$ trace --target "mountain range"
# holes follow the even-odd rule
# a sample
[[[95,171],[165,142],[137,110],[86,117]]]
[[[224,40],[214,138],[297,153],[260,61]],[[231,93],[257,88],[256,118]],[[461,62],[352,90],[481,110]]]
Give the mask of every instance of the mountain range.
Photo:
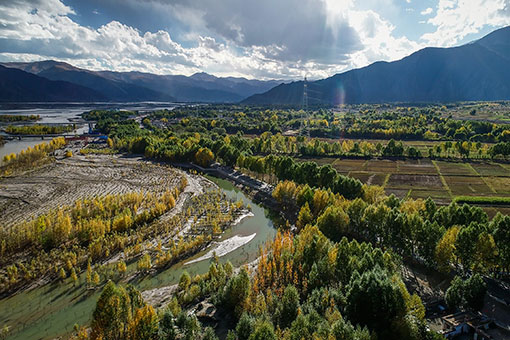
[[[168,101],[191,102],[237,102],[253,94],[265,92],[281,82],[273,80],[269,81],[251,80],[243,78],[228,77],[222,78],[203,73],[198,73],[191,76],[173,75],[160,75],[138,72],[93,71],[76,67],[63,62],[48,60],[49,61],[1,63],[2,69],[0,84],[0,101],[112,101],[116,102],[139,101]],[[12,79],[18,77],[15,88],[11,86]],[[32,93],[33,88],[39,88],[38,92]]]
[[[64,101],[69,102],[83,102],[106,101],[106,97],[100,93],[89,88],[64,81],[52,81],[47,79],[21,70],[5,67],[0,65],[0,102],[60,102]]]
[[[344,72],[322,80],[307,82],[307,97],[309,105],[316,104],[334,105],[345,104],[396,102],[444,102],[510,99],[510,26],[495,31],[476,41],[461,46],[449,48],[424,48],[400,60],[392,62],[377,62],[365,67]],[[243,101],[244,104],[265,104],[302,105],[304,94],[304,81],[300,81],[287,84],[282,84],[262,94],[256,94]]]
[[[337,74],[325,79],[306,82],[308,104],[327,105],[394,102],[444,102],[510,99],[510,26],[495,31],[480,39],[462,46],[447,48],[424,48],[400,60],[392,62],[377,62],[365,67]],[[49,60],[49,61],[15,63],[0,63],[0,102],[15,101],[102,101],[124,102],[131,101],[167,101],[258,104],[302,105],[304,96],[305,81],[285,83],[274,80],[264,81],[230,77],[220,78],[204,73],[198,73],[191,76],[173,75],[160,75],[138,72],[93,71],[73,66],[67,63]]]

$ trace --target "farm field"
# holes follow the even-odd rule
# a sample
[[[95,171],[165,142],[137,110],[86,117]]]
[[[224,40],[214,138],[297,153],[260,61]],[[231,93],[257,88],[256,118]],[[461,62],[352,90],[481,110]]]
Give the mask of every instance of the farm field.
[[[366,184],[383,186],[387,194],[394,194],[400,198],[410,197],[414,199],[431,197],[439,204],[449,204],[455,197],[462,196],[501,197],[510,197],[510,165],[487,161],[466,162],[458,161],[439,161],[427,159],[411,160],[355,159],[321,158],[313,160],[320,164],[331,164],[339,173],[358,179]],[[498,210],[506,209],[498,206]]]

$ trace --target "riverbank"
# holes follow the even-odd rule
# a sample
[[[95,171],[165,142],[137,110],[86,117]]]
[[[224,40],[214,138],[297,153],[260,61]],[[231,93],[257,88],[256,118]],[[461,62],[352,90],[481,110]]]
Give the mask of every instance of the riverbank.
[[[216,163],[207,168],[205,168],[193,163],[170,163],[174,166],[179,168],[188,170],[192,169],[200,173],[227,180],[237,187],[250,197],[255,202],[262,205],[281,216],[284,211],[280,206],[280,204],[272,195],[274,188],[273,186],[269,184],[249,176],[241,172],[230,167],[219,165],[221,164]]]
[[[252,215],[245,211],[232,215],[232,224],[226,227],[217,243],[209,243],[193,252],[194,256],[182,258],[176,263],[141,276],[123,275],[119,281],[132,283],[141,291],[148,291],[170,286],[177,283],[184,269],[193,276],[207,272],[210,260],[206,258],[186,264],[188,262],[201,257],[222,242],[228,241],[229,246],[220,261],[231,261],[235,268],[257,260],[259,248],[274,237],[275,229],[266,211],[228,181],[212,177],[208,178],[151,162],[139,157],[91,155],[70,157],[19,176],[3,179],[0,190],[4,190],[4,197],[0,198],[13,207],[17,206],[17,211],[11,210],[17,218],[23,218],[25,209],[32,216],[62,204],[69,204],[73,199],[103,192],[117,193],[141,188],[163,190],[183,176],[187,178],[187,184],[177,200],[174,208],[160,217],[151,227],[163,226],[178,215],[180,221],[190,221],[190,216],[186,216],[188,210],[196,205],[194,199],[212,191],[220,193],[232,202],[242,200],[246,206],[250,206]],[[87,288],[85,272],[78,273],[78,284],[67,278],[64,282],[51,282],[0,300],[0,310],[10,310],[9,315],[0,315],[0,325],[11,326],[10,339],[51,339],[71,331],[75,323],[87,324],[100,290]],[[170,249],[164,237],[154,237],[141,244],[148,254],[156,257],[159,242],[163,251]],[[193,226],[195,222],[193,218],[191,225],[179,222],[173,234],[186,239],[194,239],[199,231]],[[137,272],[137,260],[126,261],[128,273]],[[111,259],[101,264],[107,272],[117,261]],[[117,259],[121,261],[125,257],[120,255]],[[195,220],[200,224],[200,217]]]

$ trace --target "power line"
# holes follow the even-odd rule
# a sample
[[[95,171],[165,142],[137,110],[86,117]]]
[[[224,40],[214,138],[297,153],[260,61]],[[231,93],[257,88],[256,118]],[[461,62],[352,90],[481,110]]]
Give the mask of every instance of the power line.
[[[306,75],[305,74],[303,85],[303,95],[302,110],[301,131],[303,131],[304,127],[305,118],[308,119],[308,84]],[[308,136],[309,138],[309,129],[307,129]]]

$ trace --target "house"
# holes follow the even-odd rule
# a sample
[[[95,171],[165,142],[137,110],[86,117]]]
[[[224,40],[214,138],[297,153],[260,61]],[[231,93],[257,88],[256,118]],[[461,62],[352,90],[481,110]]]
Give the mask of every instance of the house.
[[[502,339],[510,339],[510,330],[507,329],[500,326],[493,320],[481,313],[465,312],[460,312],[441,317],[442,325],[442,330],[439,332],[448,339],[466,339],[479,340]]]

